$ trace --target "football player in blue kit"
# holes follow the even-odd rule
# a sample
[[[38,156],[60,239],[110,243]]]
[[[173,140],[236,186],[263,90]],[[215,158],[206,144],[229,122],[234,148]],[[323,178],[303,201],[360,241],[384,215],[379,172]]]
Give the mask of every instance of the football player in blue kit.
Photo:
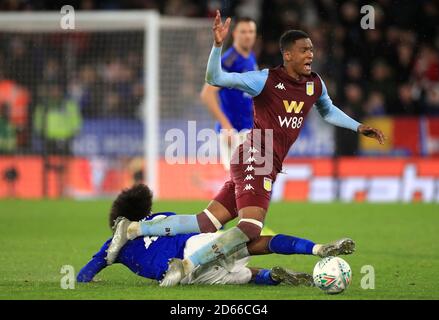
[[[310,274],[299,272],[294,272],[281,267],[276,267],[269,269],[247,267],[250,255],[266,254],[271,253],[260,249],[265,247],[264,241],[283,241],[282,235],[262,237],[253,243],[244,244],[231,253],[196,269],[181,280],[179,284],[241,284],[250,283],[270,285],[276,285],[280,283],[284,283],[296,286],[300,285],[313,286],[313,279]],[[220,233],[190,233],[172,236],[151,236],[139,237],[126,243],[119,253],[115,262],[123,264],[136,274],[143,277],[161,281],[168,268],[168,261],[173,258],[183,258],[192,254],[207,243],[218,237]],[[123,216],[133,221],[163,219],[176,213],[169,212],[151,213],[152,201],[152,193],[148,187],[141,183],[121,192],[113,203],[110,213],[110,226],[114,226],[115,222]],[[77,276],[77,282],[90,282],[102,270],[108,266],[106,258],[108,247],[112,241],[111,237],[80,271]],[[297,253],[306,249],[300,247],[309,244],[298,241]]]

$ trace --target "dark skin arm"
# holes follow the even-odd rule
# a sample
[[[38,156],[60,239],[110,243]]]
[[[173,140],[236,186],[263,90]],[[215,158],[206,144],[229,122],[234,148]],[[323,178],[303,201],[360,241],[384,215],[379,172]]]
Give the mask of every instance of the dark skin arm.
[[[372,138],[376,140],[382,145],[383,145],[386,138],[382,132],[381,130],[367,126],[362,124],[362,125],[359,126],[357,130],[358,133],[364,135],[364,136]]]

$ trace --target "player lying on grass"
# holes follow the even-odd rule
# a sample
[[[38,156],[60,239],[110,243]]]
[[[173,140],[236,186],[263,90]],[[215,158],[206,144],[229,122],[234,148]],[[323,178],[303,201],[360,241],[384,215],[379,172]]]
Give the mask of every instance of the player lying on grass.
[[[270,285],[276,285],[280,283],[284,283],[296,286],[301,285],[311,286],[314,282],[311,274],[290,271],[281,267],[275,267],[270,270],[264,269],[247,267],[250,255],[260,254],[260,243],[255,242],[247,245],[244,244],[226,256],[221,257],[194,270],[181,280],[179,284],[241,284],[250,283]],[[183,235],[152,237],[139,237],[134,240],[127,242],[118,255],[116,262],[124,265],[137,275],[160,281],[163,277],[168,268],[168,260],[172,258],[183,258],[190,255],[207,243],[218,237],[221,233],[206,233],[202,234],[190,233]],[[151,214],[152,198],[152,192],[144,185],[137,185],[122,192],[113,203],[110,213],[110,227],[122,215],[126,215],[132,220],[156,220],[165,218],[175,214],[170,212]],[[106,251],[112,239],[109,239],[87,265],[82,268],[77,276],[77,282],[89,282],[93,280],[94,276],[107,266],[106,258]],[[269,238],[260,240],[282,241],[282,236]],[[297,250],[299,254],[301,250],[300,244]]]

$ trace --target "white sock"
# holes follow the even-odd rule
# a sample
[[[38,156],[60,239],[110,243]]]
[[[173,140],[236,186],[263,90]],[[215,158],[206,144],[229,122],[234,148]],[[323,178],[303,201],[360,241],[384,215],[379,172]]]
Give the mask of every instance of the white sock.
[[[312,253],[314,255],[318,255],[318,253],[320,250],[322,246],[321,244],[316,244],[313,246]]]
[[[140,236],[141,236],[140,223],[138,222],[131,222],[128,227],[127,230],[127,236],[129,240],[132,240]]]
[[[187,258],[182,260],[184,271],[186,275],[193,271],[195,267],[195,266],[191,260]]]

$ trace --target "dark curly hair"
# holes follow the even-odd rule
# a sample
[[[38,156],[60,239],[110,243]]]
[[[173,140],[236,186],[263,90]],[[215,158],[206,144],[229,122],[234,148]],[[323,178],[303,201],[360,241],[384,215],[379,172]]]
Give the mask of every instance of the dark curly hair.
[[[122,216],[132,221],[138,221],[146,217],[151,214],[152,202],[153,195],[151,190],[146,185],[142,184],[137,184],[130,188],[125,189],[121,192],[113,202],[109,216],[109,221],[110,229],[113,225],[115,220],[120,216]]]

